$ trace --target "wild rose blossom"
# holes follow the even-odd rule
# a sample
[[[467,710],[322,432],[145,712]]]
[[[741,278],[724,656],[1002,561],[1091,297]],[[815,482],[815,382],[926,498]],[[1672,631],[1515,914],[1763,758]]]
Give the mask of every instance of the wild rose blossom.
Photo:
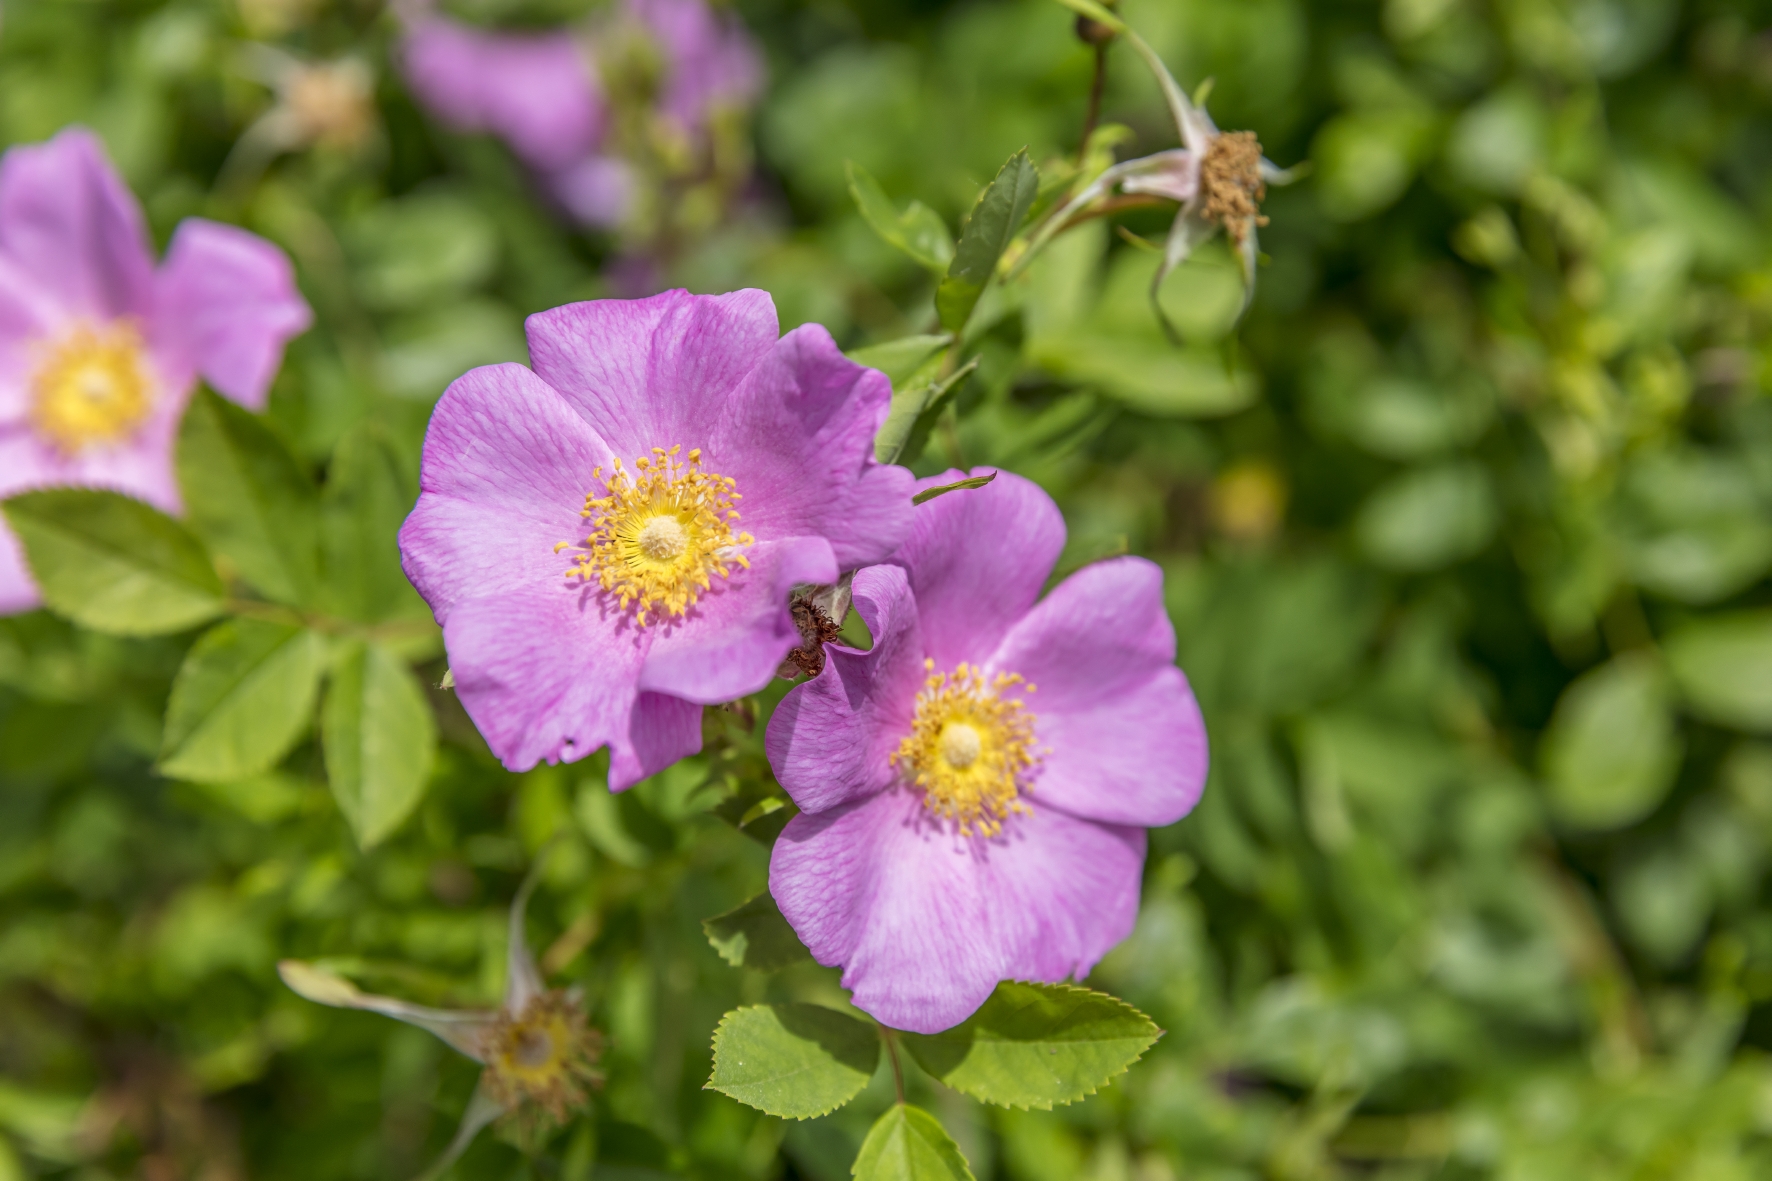
[[[495,753],[514,771],[611,749],[610,786],[618,790],[700,748],[700,708],[762,689],[799,637],[788,604],[796,584],[833,584],[841,571],[883,559],[904,539],[912,520],[910,472],[875,462],[872,440],[890,405],[888,379],[843,357],[822,326],[805,325],[780,338],[771,297],[754,289],[713,297],[673,291],[639,301],[605,300],[569,305],[529,317],[526,330],[534,370],[510,363],[474,369],[448,388],[431,419],[423,452],[420,498],[399,535],[405,569],[442,626],[456,692]]]
[[[420,102],[457,131],[494,133],[538,176],[544,189],[581,223],[610,228],[625,220],[634,197],[635,177],[611,140],[611,97],[596,61],[599,43],[616,41],[625,31],[637,31],[658,56],[661,74],[655,95],[657,130],[687,146],[704,139],[710,118],[721,109],[748,107],[761,87],[761,61],[741,25],[712,11],[702,0],[627,0],[617,24],[584,34],[563,28],[539,33],[491,32],[442,17],[423,4],[409,5],[407,34],[400,49],[408,83]]]
[[[1072,575],[1036,604],[1066,537],[1057,506],[1030,481],[1002,472],[990,486],[940,497],[919,508],[911,536],[889,562],[856,573],[852,596],[875,641],[867,652],[829,644],[825,672],[791,691],[772,716],[765,743],[777,777],[801,809],[773,846],[769,887],[783,914],[820,964],[841,965],[855,1004],[891,1027],[929,1034],[962,1022],[1004,978],[1053,981],[1082,976],[1133,928],[1148,827],[1171,823],[1192,809],[1202,789],[1208,757],[1203,722],[1185,678],[1174,663],[1175,637],[1164,610],[1160,569],[1135,556],[1099,562]],[[922,482],[929,487],[962,478],[953,472]]]
[[[308,327],[311,310],[297,293],[288,259],[267,241],[235,227],[195,218],[180,223],[158,268],[139,205],[109,163],[99,139],[84,129],[70,127],[45,144],[10,148],[0,162],[0,497],[51,485],[117,489],[173,513],[182,509],[170,456],[177,427],[198,375],[226,397],[254,409],[262,406],[288,340]],[[41,600],[15,539],[0,525],[0,614],[30,609]]]

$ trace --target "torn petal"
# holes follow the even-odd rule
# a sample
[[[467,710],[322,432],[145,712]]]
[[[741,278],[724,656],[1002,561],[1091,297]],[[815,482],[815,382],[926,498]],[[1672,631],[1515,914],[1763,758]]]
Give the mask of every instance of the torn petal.
[[[1183,203],[1193,200],[1198,192],[1200,174],[1199,157],[1185,149],[1175,149],[1152,155],[1139,162],[1145,165],[1125,177],[1120,186],[1123,192],[1131,194],[1150,194]]]

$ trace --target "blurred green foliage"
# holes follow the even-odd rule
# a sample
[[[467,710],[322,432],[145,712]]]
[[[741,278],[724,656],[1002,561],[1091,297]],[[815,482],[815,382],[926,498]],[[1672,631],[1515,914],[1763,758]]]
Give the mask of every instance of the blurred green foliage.
[[[1154,836],[1141,924],[1092,978],[1168,1030],[1144,1060],[1086,1103],[1050,1111],[991,1110],[911,1069],[911,1098],[939,1115],[978,1176],[1017,1180],[1747,1178],[1772,1175],[1772,583],[1772,6],[1756,0],[1125,0],[1122,9],[1190,88],[1210,75],[1212,113],[1309,178],[1269,195],[1260,292],[1237,328],[1238,270],[1221,242],[1171,277],[1161,296],[1187,345],[1169,346],[1144,300],[1167,213],[1142,209],[1071,232],[975,316],[965,349],[979,362],[909,442],[919,472],[997,464],[1039,479],[1063,504],[1071,534],[1063,568],[1128,550],[1165,563],[1170,607],[1214,743],[1213,779],[1196,814]],[[801,961],[772,974],[727,964],[700,926],[761,890],[776,808],[755,722],[779,694],[708,714],[706,752],[615,798],[603,789],[600,759],[513,776],[497,768],[442,682],[441,646],[397,568],[392,535],[413,496],[424,421],[443,385],[470,365],[522,358],[524,314],[612,290],[603,270],[621,245],[562,226],[500,144],[444,134],[412,104],[388,58],[395,25],[371,0],[9,0],[0,19],[0,142],[39,141],[73,120],[96,127],[145,205],[159,242],[192,213],[243,223],[289,250],[319,325],[293,345],[264,422],[200,399],[180,441],[193,480],[244,480],[271,516],[186,522],[264,602],[200,641],[231,669],[281,661],[270,701],[212,709],[216,680],[177,674],[199,632],[135,639],[91,632],[46,611],[0,621],[0,1177],[400,1177],[418,1172],[448,1141],[477,1070],[420,1031],[307,1004],[276,982],[278,956],[322,957],[377,989],[433,1004],[494,1004],[503,984],[506,904],[538,847],[564,832],[529,913],[544,972],[582,986],[609,1044],[596,1109],[534,1159],[485,1136],[456,1176],[842,1178],[893,1089],[884,1065],[837,1116],[787,1124],[703,1089],[719,1014],[758,1001],[845,1004],[832,972]],[[1077,154],[1094,54],[1048,0],[737,0],[772,64],[752,192],[714,230],[673,245],[667,279],[699,289],[769,288],[787,325],[817,319],[855,348],[933,330],[934,273],[869,228],[894,225],[932,252],[1015,149],[1041,165]],[[367,123],[245,170],[228,163],[235,141],[279,99],[249,68],[254,39],[316,63],[351,54],[375,71]],[[1120,45],[1110,50],[1104,117],[1127,128],[1121,156],[1174,146],[1150,78]],[[578,0],[480,0],[457,11],[490,24],[542,24],[584,12]],[[278,611],[318,596],[349,633],[321,650]],[[358,732],[372,714],[435,762],[392,766]],[[272,763],[240,759],[239,725],[282,725]],[[183,626],[217,609],[187,585]]]

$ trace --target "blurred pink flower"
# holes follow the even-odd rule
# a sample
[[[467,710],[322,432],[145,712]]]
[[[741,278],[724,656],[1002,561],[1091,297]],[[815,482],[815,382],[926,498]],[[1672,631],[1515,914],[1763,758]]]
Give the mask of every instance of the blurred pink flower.
[[[296,289],[289,261],[275,246],[240,228],[191,217],[180,224],[158,268],[140,207],[108,160],[98,137],[83,128],[68,128],[45,144],[13,147],[0,160],[0,497],[46,486],[85,486],[115,489],[174,513],[182,509],[170,454],[179,422],[198,376],[242,406],[261,408],[288,340],[309,326],[311,311]],[[15,539],[0,525],[0,614],[30,609],[41,600]]]
[[[608,227],[621,223],[632,205],[634,184],[630,165],[613,151],[608,93],[596,61],[600,36],[561,29],[539,33],[494,32],[455,22],[420,5],[410,16],[401,54],[408,83],[418,100],[443,122],[459,131],[490,133],[505,141],[567,212],[585,224]],[[740,24],[711,10],[702,0],[626,0],[620,19],[650,41],[662,64],[655,109],[673,135],[692,145],[706,136],[710,119],[721,109],[746,107],[755,97],[763,80],[760,57]]]

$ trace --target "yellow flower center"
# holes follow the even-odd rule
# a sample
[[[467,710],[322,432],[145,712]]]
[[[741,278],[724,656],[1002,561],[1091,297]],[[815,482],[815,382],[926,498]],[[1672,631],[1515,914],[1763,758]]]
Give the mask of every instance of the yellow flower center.
[[[711,585],[712,576],[729,577],[731,565],[749,568],[741,548],[755,542],[750,533],[734,534],[731,524],[740,518],[732,506],[740,497],[733,479],[702,471],[700,449],[689,450],[685,461],[678,461],[679,446],[667,451],[660,448],[636,461],[637,474],[631,478],[618,459],[601,496],[588,492],[581,515],[592,522],[592,532],[583,539],[568,574],[596,584],[618,599],[622,612],[633,606],[639,627],[657,619],[683,615]],[[573,544],[564,541],[555,546],[556,553]],[[597,468],[592,478],[603,481],[602,468]]]
[[[117,442],[131,434],[148,414],[151,404],[151,384],[144,362],[144,346],[139,333],[131,322],[119,320],[99,329],[79,324],[46,347],[31,379],[32,400],[29,419],[38,434],[63,454],[72,456],[91,446]]]
[[[486,1066],[484,1082],[493,1098],[509,1110],[526,1102],[537,1106],[556,1122],[563,1121],[572,1110],[583,1106],[587,1099],[586,1087],[596,1079],[595,1060],[600,1047],[597,1033],[587,1027],[581,1005],[563,992],[548,992],[532,998],[520,1014],[504,1016],[485,1033],[482,1048]]]
[[[933,661],[924,662],[931,673],[918,697],[912,729],[889,760],[912,784],[923,789],[925,806],[936,815],[957,821],[961,835],[994,836],[1002,831],[1003,822],[1010,814],[1030,812],[1020,797],[1039,759],[1034,734],[1035,717],[1020,699],[1004,695],[1025,682],[1019,674],[1000,673],[989,679],[978,666],[962,663],[951,673],[933,673]]]

